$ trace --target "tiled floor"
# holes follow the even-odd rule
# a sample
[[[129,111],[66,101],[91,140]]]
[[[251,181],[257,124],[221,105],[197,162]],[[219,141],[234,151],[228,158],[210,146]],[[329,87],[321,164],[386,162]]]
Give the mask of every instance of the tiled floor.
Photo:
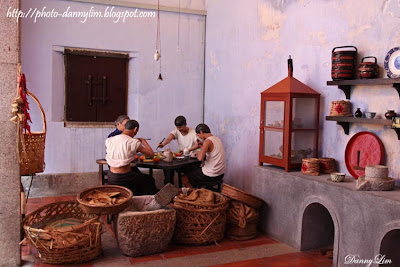
[[[323,267],[332,266],[332,260],[323,255],[318,251],[302,252],[298,252],[294,249],[284,244],[278,242],[265,235],[261,235],[255,239],[244,241],[237,241],[223,240],[217,244],[202,246],[186,246],[171,244],[164,253],[153,255],[133,258],[125,256],[119,251],[115,238],[110,225],[105,224],[105,230],[102,236],[103,252],[101,256],[92,262],[80,265],[71,265],[69,266],[96,267],[128,266],[132,265],[139,266],[177,266],[182,267],[187,266],[191,267],[196,266],[260,266],[281,267],[285,266],[290,267]],[[22,266],[38,266],[49,267],[56,265],[43,264],[37,255],[37,253],[33,246],[25,244],[21,245]],[[27,206],[27,214],[42,206],[56,201],[71,200],[76,196],[61,196],[59,197],[37,198],[29,199]]]

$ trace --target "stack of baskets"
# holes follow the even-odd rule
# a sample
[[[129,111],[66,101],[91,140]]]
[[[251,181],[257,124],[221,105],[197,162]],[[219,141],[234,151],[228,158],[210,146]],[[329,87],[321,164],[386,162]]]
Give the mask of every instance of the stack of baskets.
[[[82,191],[77,195],[77,201],[71,201],[57,202],[46,205],[27,215],[23,221],[23,227],[26,237],[36,248],[43,263],[56,264],[66,264],[81,263],[89,261],[99,256],[102,250],[101,239],[102,227],[99,218],[99,214],[110,214],[117,213],[129,206],[132,198],[132,192],[128,189],[124,187],[111,185],[89,188]],[[116,193],[125,199],[120,203],[101,207],[99,203],[91,205],[85,201],[85,197],[93,190],[96,190],[107,193]],[[76,224],[69,224],[74,221]]]
[[[40,257],[44,263],[55,264],[84,263],[97,257],[101,252],[101,224],[99,221],[99,216],[87,214],[81,209],[76,201],[65,201],[63,202],[57,202],[46,205],[27,215],[23,221],[23,228],[27,239],[34,245],[38,252]],[[74,226],[51,229],[46,229],[46,226],[61,220],[72,218],[77,219],[83,223]]]
[[[263,202],[263,200],[230,185],[223,183],[222,194],[223,194],[232,200],[228,209],[227,214],[227,218],[226,235],[228,239],[235,240],[246,240],[254,238],[258,235],[257,227],[259,216],[259,209]]]
[[[215,201],[215,204],[200,204],[190,201],[177,198],[174,199],[173,207],[176,211],[176,225],[173,240],[178,243],[193,245],[202,245],[218,241],[223,239],[226,225],[226,211],[229,204],[228,199],[219,193],[213,192]]]

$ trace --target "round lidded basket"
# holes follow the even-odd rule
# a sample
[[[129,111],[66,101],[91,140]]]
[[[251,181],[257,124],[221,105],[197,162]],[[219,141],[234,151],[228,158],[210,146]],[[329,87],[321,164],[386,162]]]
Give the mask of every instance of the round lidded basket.
[[[320,163],[320,172],[324,174],[329,174],[333,172],[335,172],[335,159],[333,158],[321,158],[319,159]]]
[[[341,100],[339,101],[332,101],[331,104],[331,108],[329,116],[340,116],[351,117],[353,116],[351,110],[351,102],[346,100]]]
[[[83,263],[92,260],[100,255],[102,249],[101,240],[101,224],[99,221],[99,216],[85,213],[76,201],[62,201],[48,204],[27,215],[24,219],[22,223],[26,238],[35,246],[43,263],[56,264],[62,264]],[[55,222],[65,219],[70,219],[72,218],[80,220],[83,223],[72,227],[68,231],[65,227],[50,229],[45,228]]]
[[[358,74],[359,78],[364,79],[377,78],[378,76],[378,71],[377,58],[373,56],[369,56],[362,58],[361,62],[358,66]],[[366,62],[363,60],[368,58],[373,58],[374,60],[374,62]]]
[[[176,212],[176,225],[173,240],[178,243],[193,245],[200,245],[212,243],[223,239],[226,225],[226,211],[229,205],[228,199],[220,193],[213,192],[215,200],[215,204],[202,204],[177,198],[174,199],[173,207]]]
[[[318,158],[303,158],[302,161],[301,171],[302,173],[307,175],[318,176],[320,173],[320,167],[319,162],[320,162]]]
[[[80,206],[86,213],[91,214],[101,214],[106,215],[115,214],[129,207],[131,199],[132,199],[133,195],[132,191],[127,188],[122,186],[112,185],[104,185],[100,186],[88,188],[78,193],[77,198],[77,202],[78,200]],[[91,194],[96,191],[107,194],[118,193],[117,198],[123,198],[123,201],[118,203],[112,204],[100,204],[102,203],[93,204],[89,203],[86,199],[87,196]]]
[[[232,199],[236,200],[256,209],[260,208],[264,201],[261,199],[255,196],[245,192],[237,188],[225,183],[223,183],[222,189],[221,193],[226,196]]]

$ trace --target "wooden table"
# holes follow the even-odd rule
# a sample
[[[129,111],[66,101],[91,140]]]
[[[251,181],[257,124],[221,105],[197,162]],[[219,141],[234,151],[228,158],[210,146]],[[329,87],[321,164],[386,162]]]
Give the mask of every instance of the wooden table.
[[[169,183],[170,183],[174,184],[173,179],[174,175],[174,171],[187,167],[198,166],[200,165],[200,161],[196,158],[193,158],[185,157],[185,159],[181,160],[174,159],[172,162],[161,161],[157,163],[151,162],[136,162],[137,167],[148,168],[149,168],[149,175],[152,176],[153,169],[161,169],[165,170],[164,184]],[[181,172],[178,171],[179,185],[180,189],[182,187],[181,176]]]
[[[136,161],[131,163],[131,166],[134,166],[144,168],[149,168],[149,175],[153,177],[153,169],[160,169],[165,170],[164,184],[169,183],[174,184],[173,179],[174,175],[174,171],[184,168],[194,166],[200,166],[200,161],[196,158],[186,158],[182,160],[175,159],[171,162],[166,162],[162,160],[158,163],[150,162],[146,162]],[[95,161],[99,166],[99,185],[103,185],[105,180],[104,175],[105,177],[105,172],[102,165],[107,165],[106,159],[99,159]],[[178,171],[179,187],[182,187],[181,176],[181,172]]]

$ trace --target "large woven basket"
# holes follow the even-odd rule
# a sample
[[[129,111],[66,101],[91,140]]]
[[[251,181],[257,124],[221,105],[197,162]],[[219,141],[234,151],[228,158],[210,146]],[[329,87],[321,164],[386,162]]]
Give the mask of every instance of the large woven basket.
[[[76,201],[66,201],[62,202],[57,202],[46,205],[27,215],[22,223],[26,238],[34,245],[38,252],[40,257],[44,263],[55,264],[62,264],[81,263],[89,261],[97,257],[101,252],[101,224],[98,216],[93,215],[89,215],[83,212]],[[75,218],[83,221],[83,224],[75,226],[70,231],[53,229],[51,230],[43,230],[45,226],[59,220],[69,218]],[[77,239],[71,243],[70,238],[73,237]]]
[[[37,173],[43,172],[45,167],[44,156],[45,145],[46,129],[46,119],[44,111],[39,101],[33,93],[27,90],[27,94],[33,98],[37,104],[42,114],[43,128],[43,132],[22,133],[20,137],[17,141],[18,143],[19,154],[21,155],[20,160],[20,175],[31,175]]]
[[[174,199],[173,207],[176,211],[177,218],[176,222],[176,226],[173,238],[174,242],[191,245],[201,245],[219,241],[223,239],[226,225],[226,211],[229,204],[228,199],[219,193],[213,192],[214,194],[216,204],[198,204],[194,205],[193,202],[184,200],[177,198]]]
[[[78,203],[79,202],[80,206],[86,213],[93,214],[101,214],[106,215],[115,214],[127,208],[130,204],[133,194],[131,190],[127,188],[122,186],[112,185],[105,185],[101,186],[93,187],[85,189],[78,193],[77,198]],[[121,193],[122,196],[126,198],[124,202],[117,204],[109,206],[96,206],[88,204],[84,200],[85,196],[94,190],[105,192],[113,192],[117,191]]]
[[[263,200],[255,196],[245,192],[228,184],[224,183],[222,189],[221,193],[226,196],[232,199],[236,200],[254,208],[259,209],[263,203]]]

